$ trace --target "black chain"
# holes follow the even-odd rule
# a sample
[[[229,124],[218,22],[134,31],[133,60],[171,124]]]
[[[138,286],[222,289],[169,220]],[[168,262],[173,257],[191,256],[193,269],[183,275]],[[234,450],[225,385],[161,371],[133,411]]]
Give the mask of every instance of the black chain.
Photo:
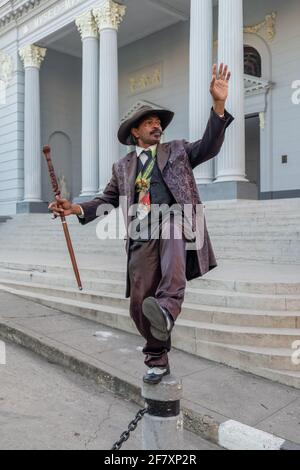
[[[121,434],[120,439],[115,443],[111,449],[112,450],[120,450],[124,442],[125,442],[129,439],[130,435],[130,433],[136,429],[139,422],[144,416],[148,411],[148,408],[144,408],[139,411],[134,419],[130,422],[128,426],[128,430],[127,430]]]

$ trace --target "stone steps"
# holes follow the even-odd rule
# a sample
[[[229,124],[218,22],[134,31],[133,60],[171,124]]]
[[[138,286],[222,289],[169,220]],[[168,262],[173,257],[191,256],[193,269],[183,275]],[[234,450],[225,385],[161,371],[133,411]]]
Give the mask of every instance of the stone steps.
[[[191,287],[188,283],[185,296],[185,304],[203,305],[218,307],[233,308],[247,310],[260,310],[268,312],[295,312],[300,311],[300,295],[284,294],[262,294],[215,289],[197,288]],[[105,279],[99,279],[95,284],[95,281],[87,281],[88,289],[83,281],[84,291],[80,293],[76,290],[73,291],[70,286],[76,286],[74,278],[67,279],[63,277],[56,279],[50,276],[46,277],[41,274],[35,273],[34,279],[38,281],[38,285],[33,283],[29,284],[32,288],[40,289],[52,289],[58,284],[65,289],[70,288],[70,295],[78,297],[78,295],[89,295],[93,298],[92,302],[98,302],[98,294],[99,288],[104,295],[112,296],[115,293],[118,297],[115,301],[127,306],[127,299],[124,298],[125,286],[124,281]],[[8,275],[12,280],[12,282],[21,282],[24,277],[24,273],[13,271],[12,276],[8,270],[0,271],[0,276],[3,281],[8,282]],[[32,272],[29,276],[31,282],[33,279]],[[40,283],[43,276],[44,278],[44,285]],[[90,291],[91,286],[96,289]],[[15,281],[18,276],[19,280]]]
[[[300,375],[299,366],[293,366],[294,370],[287,369],[291,366],[291,351],[272,348],[247,347],[243,346],[223,345],[219,343],[210,343],[202,341],[197,343],[197,354],[204,358],[208,358],[219,363],[231,366],[266,378],[280,383],[300,389]],[[286,366],[281,368],[282,365]]]
[[[233,307],[227,307],[185,302],[183,306],[181,317],[188,320],[218,324],[231,325],[276,328],[300,328],[300,311],[293,311],[279,310],[275,311],[265,310],[257,310]],[[94,291],[98,294],[90,300],[94,303],[103,303],[115,306],[120,306],[129,309],[129,300],[124,298],[125,287],[124,282],[116,281],[114,282],[99,278],[97,281],[84,279],[83,284],[86,291]],[[30,276],[29,272],[27,276],[12,276],[4,275],[0,271],[0,281],[9,284],[9,278],[23,282],[28,282],[39,283],[40,286],[53,286],[57,284],[60,288],[65,289],[74,288],[75,282],[74,278],[67,278],[63,276],[46,276],[41,274]],[[74,293],[72,290],[71,298],[78,296],[78,292]],[[68,296],[65,291],[64,295]]]
[[[197,356],[203,357],[254,373],[270,379],[272,374],[276,375],[278,381],[300,387],[299,375],[299,365],[293,364],[291,360],[292,351],[292,342],[299,338],[300,330],[283,330],[265,329],[261,335],[259,328],[241,328],[201,323],[183,319],[179,319],[172,335],[172,339],[174,347]],[[107,305],[82,302],[72,299],[34,293],[21,287],[17,289],[1,285],[1,289],[14,294],[52,308],[98,322],[104,325],[132,333],[137,333],[126,309]]]
[[[299,208],[292,211],[282,210],[275,210],[271,212],[267,211],[255,211],[251,212],[243,211],[227,211],[223,210],[217,211],[209,209],[205,209],[205,215],[209,220],[218,221],[234,220],[237,221],[254,220],[262,222],[270,220],[277,221],[289,220],[294,221],[299,220]]]
[[[233,237],[213,236],[211,239],[214,248],[228,249],[232,247],[236,250],[246,251],[250,248],[267,253],[271,253],[275,251],[285,253],[295,249],[300,261],[300,240],[294,239],[275,239],[253,238],[241,237],[240,239]],[[16,238],[12,236],[6,241],[5,246],[8,249],[21,248],[28,248],[45,249],[45,245],[50,249],[64,249],[66,242],[62,233],[61,236],[55,237],[44,237],[28,238],[24,237]],[[78,238],[71,237],[74,244],[81,249],[87,248],[96,249],[123,249],[125,245],[125,240],[100,240],[96,238],[86,239],[82,237]],[[16,248],[16,242],[18,245]]]
[[[74,278],[73,270],[71,266],[66,266],[57,264],[53,265],[46,264],[30,263],[20,263],[2,260],[0,263],[0,268],[5,274],[9,272],[12,276],[13,273],[36,276],[36,275],[43,275],[49,277],[53,283],[59,274],[60,280],[64,279],[68,282],[70,278]],[[125,269],[120,265],[115,265],[110,267],[106,265],[105,269],[91,267],[87,268],[80,267],[81,274],[85,279],[94,280],[98,278],[106,278],[124,281],[125,283],[126,275]],[[300,289],[300,282],[299,287]]]
[[[8,220],[11,220],[11,217],[9,216],[2,216],[4,215],[0,216],[0,222],[1,224],[5,224]]]
[[[273,328],[300,328],[300,311],[285,312],[284,310],[275,312],[260,310],[251,310],[239,308],[220,307],[216,306],[197,304],[193,304],[184,302],[181,318],[196,321],[208,323],[229,325],[242,326]],[[98,283],[97,295],[85,295],[90,303],[103,304],[129,309],[129,301],[123,298],[123,294],[114,292],[107,293],[104,289],[106,287],[104,283]],[[79,300],[84,297],[83,293],[79,293],[72,290],[68,296],[67,287],[60,286],[64,292],[58,292],[58,295]],[[36,290],[32,284],[25,289],[38,293],[48,293],[48,288],[40,284]],[[1,276],[0,282],[8,286],[12,286],[19,289],[24,284],[14,285]],[[54,289],[51,294],[54,295]],[[101,294],[101,287],[103,290]]]
[[[212,239],[233,239],[237,241],[242,241],[246,240],[253,241],[288,240],[295,240],[299,241],[300,237],[300,221],[296,228],[288,230],[284,226],[282,230],[283,231],[273,230],[268,227],[250,230],[246,228],[243,232],[238,228],[224,226],[218,229],[214,227],[209,228],[209,233]],[[36,242],[47,240],[56,241],[64,240],[64,235],[62,230],[39,230],[37,235],[29,231],[21,231],[14,233],[8,232],[4,235],[11,237],[6,242],[14,242],[28,240]],[[116,244],[120,243],[125,239],[115,239],[112,237],[107,240],[101,240],[96,235],[96,231],[88,234],[90,238],[89,242],[101,242],[103,243],[107,241],[112,244]],[[72,240],[82,242],[83,238],[83,232],[71,231]],[[0,234],[3,238],[4,236],[3,230]]]
[[[285,347],[290,347],[295,340],[300,339],[300,330],[296,327],[299,321],[300,311],[298,311],[294,319],[296,324],[293,328],[270,328],[254,326],[242,326],[238,324],[231,324],[227,325],[207,321],[203,322],[198,318],[199,304],[185,304],[183,313],[178,324],[180,328],[184,327],[189,330],[189,335],[193,337],[212,341],[227,342],[231,344],[243,344],[274,347],[278,346]],[[40,285],[32,283],[20,283],[3,281],[1,284],[23,294],[26,292],[34,295],[36,301],[44,297],[64,300],[64,306],[68,301],[82,303],[95,307],[99,305],[103,308],[106,307],[118,310],[123,310],[127,315],[129,310],[129,301],[117,293],[97,292],[93,291],[81,292],[76,289],[64,288],[58,288]],[[284,312],[281,312],[280,320],[284,320]],[[182,334],[186,337],[186,330]],[[237,316],[237,320],[241,317]],[[203,304],[201,307],[205,308]]]
[[[182,313],[182,318],[194,321],[204,322],[216,324],[231,325],[246,327],[275,328],[281,329],[282,328],[300,328],[300,311],[291,312],[281,311],[273,312],[261,310],[253,310],[230,307],[218,307],[207,305],[184,303]]]
[[[276,252],[270,248],[267,251],[260,247],[255,247],[254,251],[248,249],[248,252],[244,249],[240,247],[231,247],[229,248],[213,244],[215,255],[217,260],[221,260],[252,261],[283,264],[299,264],[300,257],[299,246],[294,254],[292,247],[289,251],[287,248],[283,251]],[[21,253],[25,251],[30,251],[43,253],[46,249],[48,253],[64,255],[67,251],[66,243],[59,244],[43,244],[39,245],[31,244],[21,244],[14,248],[9,244],[6,248],[7,252],[11,251]],[[125,246],[117,247],[110,247],[94,246],[88,245],[83,247],[73,244],[75,254],[85,254],[98,255],[100,254],[111,255],[115,257],[123,258],[125,254]]]
[[[229,307],[221,305],[213,305],[210,303],[200,302],[194,303],[185,301],[182,315],[187,319],[195,321],[202,321],[216,323],[221,323],[238,325],[261,326],[280,327],[296,328],[299,323],[300,310],[268,310],[267,308],[263,310],[234,307]],[[103,279],[96,284],[97,290],[85,290],[79,293],[74,287],[64,286],[55,287],[52,283],[50,289],[49,285],[36,284],[37,280],[34,282],[24,284],[24,281],[10,281],[1,277],[0,282],[15,288],[21,288],[37,293],[41,293],[55,295],[79,300],[86,299],[87,302],[98,304],[104,304],[129,309],[129,300],[124,298],[124,285],[116,281],[105,282]]]
[[[300,199],[284,201],[262,201],[238,203],[207,203],[205,208],[208,227],[218,264],[229,266],[225,274],[224,268],[218,278],[218,268],[205,276],[188,283],[182,312],[172,336],[174,346],[186,352],[222,363],[300,388],[300,366],[292,363],[293,342],[300,339],[300,272],[297,267],[300,263]],[[129,314],[129,300],[124,298],[125,288],[125,240],[99,240],[96,236],[97,221],[82,228],[76,218],[67,219],[84,288],[83,292],[78,291],[68,256],[60,221],[52,221],[49,215],[30,215],[17,217],[0,225],[0,282],[3,289],[64,312],[95,320],[102,324],[130,332],[137,332]]]
[[[261,253],[257,251],[254,254],[250,253],[244,253],[243,251],[239,251],[232,249],[230,252],[227,248],[222,249],[214,247],[215,255],[218,260],[229,260],[241,262],[250,261],[269,264],[289,264],[293,265],[295,264],[299,265],[299,256],[292,253],[288,255],[286,253],[278,254],[271,252],[268,254]],[[117,257],[122,257],[124,254],[124,249],[112,248],[108,248],[104,249],[87,247],[80,249],[80,253],[96,255],[100,253]],[[13,250],[21,255],[24,250],[31,250],[42,254],[47,246],[47,252],[55,254],[59,252],[64,255],[66,248],[59,251],[55,246],[44,245],[39,247],[33,246],[19,247]],[[78,248],[76,251],[76,246],[74,245],[75,252],[78,253]]]
[[[275,217],[271,218],[265,217],[249,217],[239,218],[239,216],[225,217],[212,217],[211,214],[206,214],[205,217],[208,225],[211,229],[218,228],[248,229],[263,229],[265,228],[271,231],[278,230],[284,230],[285,227],[292,229],[294,229],[298,226],[299,231],[300,216],[282,216],[281,218]],[[56,232],[58,233],[62,231],[62,226],[60,222],[46,219],[37,222],[33,221],[26,223],[17,222],[14,218],[0,225],[0,233],[9,233],[12,226],[16,229],[16,233],[21,232],[27,233],[46,232]],[[82,226],[77,222],[69,218],[66,220],[71,231],[76,230],[79,228],[84,229],[85,232],[96,232],[98,221],[96,220],[89,224]],[[116,229],[115,223],[110,223],[109,225],[111,229]],[[251,222],[251,226],[249,226],[249,222]]]
[[[241,246],[220,246],[211,238],[216,258],[220,260],[229,260],[242,262],[247,261],[262,263],[281,264],[300,264],[299,243],[296,241],[296,253],[294,253],[294,246],[281,249],[285,251],[276,252],[269,243],[268,249],[257,245],[253,251],[250,244],[251,249]],[[23,253],[30,250],[37,253],[49,252],[53,254],[57,253],[66,254],[66,244],[63,240],[61,244],[55,243],[51,244],[48,239],[45,243],[37,245],[33,243],[18,243],[17,247],[14,243],[6,245],[6,251]],[[75,253],[90,254],[96,255],[103,254],[119,257],[123,257],[125,252],[125,241],[121,247],[116,246],[110,247],[108,242],[103,246],[99,245],[93,246],[89,244],[83,247],[73,243]]]
[[[231,217],[223,215],[223,217],[213,217],[209,214],[205,213],[207,224],[211,229],[215,228],[234,228],[251,229],[255,228],[259,229],[268,228],[271,230],[281,230],[285,227],[292,229],[298,227],[299,231],[300,215],[296,217],[287,215],[279,217],[279,216],[270,218],[266,217],[250,217],[246,216],[242,218],[238,216],[232,215]],[[0,233],[9,233],[12,226],[17,233],[18,232],[36,233],[40,231],[43,232],[60,232],[62,228],[61,222],[57,220],[53,221],[46,215],[44,220],[36,221],[33,220],[28,223],[14,220],[14,218],[0,225]],[[83,226],[71,218],[67,218],[67,221],[70,231],[77,231],[78,228],[91,233],[96,231],[98,224],[98,220],[97,219],[90,223]],[[116,230],[116,224],[110,221],[109,228]],[[118,230],[124,229],[123,224]],[[252,225],[248,225],[250,221]]]
[[[17,280],[38,279],[38,283],[46,283],[50,285],[57,285],[62,282],[64,286],[72,287],[74,284],[74,275],[71,266],[64,266],[57,264],[53,265],[41,264],[21,263],[5,261],[0,261],[0,276],[3,280],[6,276],[13,280]],[[274,280],[267,282],[256,280],[229,280],[214,278],[200,277],[187,283],[188,287],[236,292],[260,294],[300,294],[300,282],[275,282]],[[112,267],[106,266],[103,268],[88,268],[79,266],[81,276],[86,284],[87,289],[93,289],[93,284],[98,288],[104,281],[117,280],[122,281],[125,289],[125,284],[126,275],[125,268],[115,263]],[[262,270],[266,266],[261,266]],[[280,267],[282,271],[283,266]]]
[[[286,255],[278,255],[274,256],[270,255],[249,255],[239,253],[235,255],[234,251],[229,252],[227,249],[222,251],[219,249],[214,249],[216,257],[220,260],[236,261],[242,263],[246,261],[251,261],[261,263],[280,264],[284,264],[299,265],[299,259],[297,255],[296,259],[292,254],[288,256]]]
[[[248,233],[266,230],[272,233],[277,231],[281,233],[285,231],[290,232],[294,231],[299,232],[300,222],[300,217],[291,219],[287,217],[270,219],[266,218],[261,219],[245,217],[245,219],[240,219],[236,217],[220,219],[219,217],[215,219],[206,214],[206,220],[209,230],[228,230],[239,231]],[[39,223],[32,223],[28,225],[23,225],[20,223],[16,223],[13,219],[0,225],[0,234],[12,234],[12,227],[16,234],[25,234],[34,235],[37,233],[47,234],[48,233],[61,233],[62,229],[61,224],[57,222],[52,222],[53,224],[49,224],[49,221],[42,221]],[[69,218],[67,221],[71,232],[82,233],[82,229],[85,233],[96,234],[97,220],[89,224],[82,226],[79,224],[70,223]],[[115,230],[115,226],[111,224],[110,228]]]
[[[260,201],[250,200],[212,201],[204,202],[204,205],[207,210],[214,213],[218,211],[223,212],[233,212],[231,211],[240,212],[250,212],[254,211],[255,213],[259,211],[270,213],[268,212],[273,211],[278,211],[282,210],[287,212],[296,211],[300,209],[300,198],[288,198],[290,199],[258,200]]]
[[[300,215],[297,209],[300,205],[300,199],[283,201],[257,201],[252,204],[251,202],[206,204],[206,219],[212,243],[217,259],[224,260],[253,261],[255,262],[300,264]],[[49,214],[32,214],[30,215],[19,215],[0,226],[0,240],[8,251],[21,251],[28,250],[43,252],[46,245],[49,253],[59,252],[64,253],[66,249],[66,244],[59,220],[52,220]],[[99,240],[96,235],[97,220],[83,227],[79,224],[77,218],[73,217],[68,219],[69,228],[76,253],[93,254],[105,253],[114,256],[123,256],[125,240]]]

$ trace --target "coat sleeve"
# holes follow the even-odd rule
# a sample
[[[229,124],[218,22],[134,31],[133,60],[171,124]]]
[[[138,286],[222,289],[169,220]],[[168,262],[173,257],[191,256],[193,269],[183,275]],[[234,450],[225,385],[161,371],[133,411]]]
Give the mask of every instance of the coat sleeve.
[[[80,205],[84,212],[84,218],[77,217],[80,223],[84,225],[93,221],[98,217],[97,210],[99,206],[104,205],[108,205],[108,213],[115,208],[119,208],[119,195],[118,180],[116,174],[115,163],[112,168],[112,176],[110,181],[104,190],[103,194],[88,202],[80,203]]]
[[[235,118],[225,110],[224,118],[219,117],[211,107],[211,112],[205,132],[202,139],[193,143],[190,143],[184,140],[184,146],[193,169],[199,165],[215,157],[220,151],[224,141],[226,128],[227,128]]]

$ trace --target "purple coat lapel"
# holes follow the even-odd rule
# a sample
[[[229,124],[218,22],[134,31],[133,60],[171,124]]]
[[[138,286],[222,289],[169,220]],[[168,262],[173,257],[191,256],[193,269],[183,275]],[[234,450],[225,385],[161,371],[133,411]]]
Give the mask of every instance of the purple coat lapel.
[[[125,189],[125,193],[128,199],[128,207],[129,207],[134,204],[135,192],[135,184],[137,168],[137,156],[136,151],[135,151],[128,154],[125,164],[125,173],[126,177],[125,184],[126,185]]]
[[[157,158],[158,166],[162,174],[170,155],[170,146],[168,146],[160,144],[159,146],[158,144],[157,154]]]

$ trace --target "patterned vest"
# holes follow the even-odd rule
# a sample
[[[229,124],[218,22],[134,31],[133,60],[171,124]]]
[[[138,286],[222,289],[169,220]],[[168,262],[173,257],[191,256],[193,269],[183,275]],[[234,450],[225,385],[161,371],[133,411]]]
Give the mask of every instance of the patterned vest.
[[[156,160],[153,171],[151,181],[150,187],[151,203],[154,204],[165,204],[172,205],[176,203],[176,202],[173,196],[166,185],[162,177],[161,172],[159,168]],[[136,177],[139,174],[143,167],[142,163],[140,158],[138,158],[137,172]],[[139,202],[138,201],[138,193],[136,190],[135,195],[135,203]]]
[[[162,177],[161,172],[159,168],[156,160],[153,170],[150,186],[151,204],[155,204],[159,205],[164,204],[171,206],[177,203],[165,183]],[[151,239],[151,231],[150,227],[151,223],[151,211],[140,226],[140,223],[137,224],[137,230],[140,234],[138,241],[147,241]],[[137,177],[143,167],[142,161],[139,157],[138,160],[137,171],[136,175]],[[159,230],[159,220],[155,221],[152,220],[152,229]],[[134,203],[137,204],[138,203],[139,195],[137,191],[135,191],[135,198]]]

